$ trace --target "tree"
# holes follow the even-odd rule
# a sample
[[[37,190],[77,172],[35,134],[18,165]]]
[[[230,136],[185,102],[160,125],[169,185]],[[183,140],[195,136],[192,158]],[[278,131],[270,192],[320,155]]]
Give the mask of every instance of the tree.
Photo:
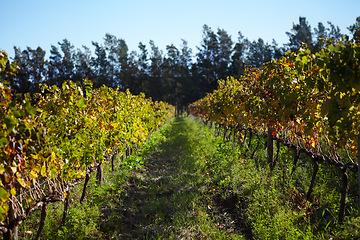
[[[174,105],[179,112],[183,109],[183,107],[197,99],[197,89],[191,76],[191,72],[190,72],[192,61],[192,49],[188,47],[188,44],[186,40],[182,39],[182,44],[180,50],[172,44],[166,46],[167,53],[164,57],[162,69],[163,71],[164,88],[165,86],[163,99],[168,102]]]
[[[45,56],[46,52],[40,47],[35,50],[29,47],[25,50],[21,51],[20,48],[14,47],[15,52],[15,56],[14,60],[19,66],[19,70],[15,77],[11,80],[12,88],[18,92],[23,92],[21,93],[30,92],[40,92],[39,84],[43,82],[45,78],[46,74],[46,69],[45,67],[47,63],[45,60]]]
[[[50,56],[50,60],[48,65],[47,76],[47,82],[50,84],[54,84],[60,87],[64,81],[67,80],[72,79],[74,75],[74,66],[75,68],[74,59],[75,53],[74,46],[66,39],[64,39],[63,42],[57,42],[60,46],[61,52],[59,50],[55,45],[51,45]]]
[[[181,94],[183,85],[180,81],[181,77],[180,52],[173,44],[166,46],[167,53],[164,57],[162,65],[162,70],[163,74],[162,78],[164,82],[165,86],[163,100],[176,106],[179,105],[180,99],[182,98]]]
[[[337,40],[340,41],[342,39],[343,35],[341,32],[340,28],[337,26],[336,26],[329,21],[328,22],[329,28],[327,29],[328,33],[327,38],[329,38],[333,40]]]
[[[124,39],[119,39],[118,42],[118,56],[117,54],[119,65],[120,63],[120,72],[119,77],[120,81],[119,85],[124,89],[124,83],[128,82],[129,72],[130,68],[129,63],[129,56],[128,52],[129,50],[127,45]]]
[[[138,46],[140,52],[137,56],[136,62],[135,62],[137,70],[135,77],[135,81],[132,82],[132,87],[130,88],[131,90],[136,92],[136,88],[140,92],[144,92],[147,96],[149,93],[149,87],[148,89],[149,81],[149,73],[148,54],[146,46],[146,45],[141,42],[140,42]]]
[[[199,90],[202,96],[207,92],[212,92],[217,86],[217,80],[222,78],[226,78],[229,70],[231,53],[232,53],[233,43],[230,36],[222,29],[218,29],[217,35],[209,26],[205,25],[203,27],[203,39],[201,43],[201,47],[198,47],[197,62],[193,67],[193,75],[198,81]]]
[[[275,59],[280,59],[284,54],[285,53],[285,49],[282,47],[278,47],[278,45],[274,38],[272,41],[271,49],[272,47],[272,56],[273,54],[272,58]]]
[[[14,47],[15,54],[14,61],[18,64],[19,68],[19,69],[16,75],[11,78],[11,88],[17,91],[18,92],[30,92],[32,87],[32,84],[30,80],[30,69],[29,64],[30,58],[29,53],[27,50],[21,51],[21,49],[17,47]]]
[[[228,76],[229,72],[229,69],[231,61],[231,57],[233,49],[233,42],[230,35],[228,35],[226,31],[223,29],[218,29],[217,33],[219,46],[218,61],[218,69],[217,71],[219,76],[217,77],[220,79],[224,79]]]
[[[229,75],[236,77],[234,78],[238,78],[242,75],[245,68],[245,57],[246,43],[248,40],[244,38],[244,37],[240,31],[238,33],[238,41],[236,42],[232,52],[234,52],[233,53],[231,57],[231,64],[229,68]]]
[[[66,39],[64,39],[62,43],[59,43],[61,49],[63,54],[62,62],[61,67],[62,65],[62,76],[64,80],[67,80],[72,79],[73,75],[74,67],[74,46]]]
[[[187,69],[188,71],[192,64],[192,49],[188,47],[188,42],[186,40],[182,39],[182,45],[180,59],[180,64],[182,67]]]
[[[49,61],[47,75],[47,82],[51,85],[56,85],[61,86],[60,75],[61,75],[60,71],[61,67],[61,61],[62,57],[60,52],[58,48],[56,47],[57,46],[51,45]]]
[[[324,25],[323,23],[319,22],[317,28],[314,28],[315,38],[314,51],[317,52],[321,49],[325,47],[325,43],[324,40],[327,39],[327,30]]]
[[[124,39],[119,39],[113,35],[109,34],[106,34],[104,44],[109,65],[108,74],[109,81],[113,82],[113,86],[118,86],[123,88],[123,81],[126,82],[127,75],[125,73],[128,66],[128,48]]]
[[[74,78],[73,76],[74,81],[80,81],[85,78],[89,79],[93,79],[93,74],[91,66],[91,52],[89,48],[85,46],[83,46],[83,50],[79,49],[77,49],[77,51],[74,57],[75,70],[74,71]]]
[[[197,60],[196,64],[193,68],[194,72],[193,75],[198,82],[199,92],[201,92],[201,96],[205,96],[206,92],[212,92],[217,87],[218,74],[216,73],[215,66],[217,58],[216,57],[218,53],[218,44],[216,35],[211,28],[204,24],[203,29],[203,39],[199,48],[198,46]]]
[[[153,40],[150,40],[149,42],[151,50],[150,57],[149,81],[148,84],[149,94],[153,99],[157,100],[161,100],[161,95],[162,97],[165,93],[164,92],[165,88],[164,83],[162,79],[162,53],[159,49],[155,44]]]
[[[315,38],[313,42],[314,42],[314,47],[313,51],[315,52],[319,51],[323,48],[325,47],[325,39],[340,40],[342,39],[342,35],[339,27],[334,25],[329,21],[326,23],[330,26],[326,28],[323,23],[319,22],[317,28],[314,28],[314,32]]]
[[[356,22],[354,24],[349,27],[348,26],[348,30],[351,32],[352,36],[352,39],[357,42],[359,43],[360,41],[360,16],[356,18]]]
[[[92,42],[92,43],[95,48],[95,57],[92,57],[92,63],[93,71],[95,74],[95,76],[93,80],[94,82],[94,87],[99,87],[103,85],[105,85],[109,87],[113,87],[113,81],[110,80],[108,75],[109,71],[109,64],[106,53],[106,49],[103,46],[96,42]]]
[[[248,43],[247,55],[246,60],[247,64],[259,68],[265,63],[272,60],[273,56],[272,46],[267,43],[264,42],[260,37],[257,41],[249,42]]]
[[[105,84],[112,87],[118,86],[120,83],[120,79],[118,79],[118,78],[120,71],[120,64],[118,61],[118,39],[113,35],[107,33],[105,36],[104,41],[104,45],[103,47],[107,64],[106,69],[106,81],[109,83]]]
[[[142,84],[140,77],[140,71],[139,67],[138,54],[134,51],[132,51],[128,56],[126,67],[123,67],[121,73],[122,84],[122,88],[123,90],[130,89],[130,91],[134,94],[139,94],[140,92],[144,92]]]
[[[293,24],[293,29],[292,27],[291,32],[286,32],[286,33],[289,38],[289,43],[285,45],[287,46],[289,50],[294,51],[298,50],[301,46],[303,43],[307,44],[310,49],[314,48],[313,47],[312,34],[311,27],[307,22],[305,17],[299,17],[299,23],[297,24]]]
[[[181,97],[179,104],[179,108],[186,106],[192,102],[193,102],[198,99],[198,93],[196,84],[191,74],[192,58],[192,49],[188,47],[188,43],[186,40],[182,39],[181,51],[180,56],[180,74],[181,78],[180,81],[182,85],[181,92]]]

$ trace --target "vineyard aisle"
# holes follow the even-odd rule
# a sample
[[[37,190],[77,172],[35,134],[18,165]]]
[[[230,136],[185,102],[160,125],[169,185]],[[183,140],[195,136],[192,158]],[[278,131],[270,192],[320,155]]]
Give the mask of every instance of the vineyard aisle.
[[[210,167],[213,163],[209,161],[216,154],[216,139],[211,131],[204,127],[202,123],[191,117],[175,118],[169,121],[152,135],[142,151],[142,157],[145,162],[145,168],[136,171],[123,187],[120,199],[116,207],[105,206],[102,210],[105,222],[102,231],[107,233],[109,237],[116,239],[241,239],[252,234],[244,225],[237,212],[236,218],[234,213],[241,210],[240,203],[237,198],[231,195],[225,199],[221,197],[223,190],[220,189],[215,181],[216,177]]]

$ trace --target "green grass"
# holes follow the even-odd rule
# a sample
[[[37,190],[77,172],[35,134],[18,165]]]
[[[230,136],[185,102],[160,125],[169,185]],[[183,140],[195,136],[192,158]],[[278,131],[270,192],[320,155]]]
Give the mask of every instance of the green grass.
[[[105,224],[113,227],[111,237],[122,239],[182,239],[243,239],[238,230],[230,227],[217,216],[215,203],[213,203],[214,188],[212,180],[206,170],[207,158],[216,152],[213,133],[207,131],[197,122],[189,118],[175,118],[156,133],[150,139],[154,138],[158,140],[156,146],[145,147],[147,156],[144,155],[146,172],[142,172],[134,175],[129,185],[124,192],[123,196],[122,209],[123,214],[117,215],[116,219]]]

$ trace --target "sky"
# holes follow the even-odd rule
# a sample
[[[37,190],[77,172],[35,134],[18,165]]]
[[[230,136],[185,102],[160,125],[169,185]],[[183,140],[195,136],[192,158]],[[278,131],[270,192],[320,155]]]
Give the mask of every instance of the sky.
[[[200,46],[202,38],[202,28],[205,23],[215,32],[218,28],[223,29],[231,36],[233,41],[237,42],[239,30],[247,38],[252,41],[261,38],[270,43],[275,39],[280,46],[288,41],[286,33],[290,31],[293,25],[299,22],[299,17],[305,17],[312,28],[316,28],[319,21],[325,24],[330,21],[341,29],[342,33],[349,34],[347,27],[355,23],[356,17],[360,16],[360,0],[304,0],[300,1],[280,0],[150,0],[95,0],[0,0],[0,20],[1,24],[0,33],[0,49],[5,50],[12,58],[14,54],[13,46],[17,46],[23,50],[27,47],[35,48],[39,46],[45,50],[48,58],[51,45],[57,46],[65,37],[76,49],[84,45],[92,49],[92,41],[103,43],[104,35],[108,33],[125,40],[130,50],[137,51],[139,42],[148,44],[152,39],[158,47],[165,52],[166,46],[172,44],[181,48],[181,39],[185,39],[193,50],[193,54],[197,52],[196,46]]]

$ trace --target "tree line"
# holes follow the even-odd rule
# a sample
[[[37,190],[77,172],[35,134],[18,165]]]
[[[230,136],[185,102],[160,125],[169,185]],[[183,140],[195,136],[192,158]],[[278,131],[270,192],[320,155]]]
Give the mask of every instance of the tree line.
[[[154,100],[162,100],[179,107],[185,106],[190,103],[203,97],[217,88],[217,80],[229,76],[240,77],[247,66],[261,67],[265,63],[273,59],[280,58],[287,51],[295,51],[300,48],[301,44],[306,43],[311,51],[315,52],[324,47],[323,39],[329,38],[339,40],[350,37],[341,32],[339,27],[330,22],[326,24],[319,22],[316,28],[312,28],[305,17],[299,17],[299,23],[294,23],[291,30],[286,33],[290,41],[280,47],[274,39],[270,44],[266,42],[261,38],[251,41],[245,37],[239,31],[237,40],[234,42],[229,34],[223,29],[219,28],[215,31],[207,25],[202,26],[202,40],[195,54],[186,40],[182,40],[182,44],[178,47],[172,44],[166,46],[166,51],[161,51],[154,41],[150,40],[148,46],[140,41],[137,51],[130,51],[125,40],[110,34],[106,34],[102,43],[92,42],[93,51],[88,47],[76,48],[66,39],[56,45],[51,45],[50,56],[46,59],[46,51],[39,47],[35,49],[28,47],[24,50],[14,46],[15,55],[14,60],[20,67],[17,76],[6,76],[10,81],[11,88],[17,92],[38,92],[40,82],[60,86],[66,80],[81,81],[86,78],[92,80],[95,88],[104,85],[115,88],[119,86],[120,90],[128,89],[135,94],[142,92]],[[354,39],[359,35],[360,16],[353,25],[347,28]],[[0,81],[6,78],[0,76]]]

